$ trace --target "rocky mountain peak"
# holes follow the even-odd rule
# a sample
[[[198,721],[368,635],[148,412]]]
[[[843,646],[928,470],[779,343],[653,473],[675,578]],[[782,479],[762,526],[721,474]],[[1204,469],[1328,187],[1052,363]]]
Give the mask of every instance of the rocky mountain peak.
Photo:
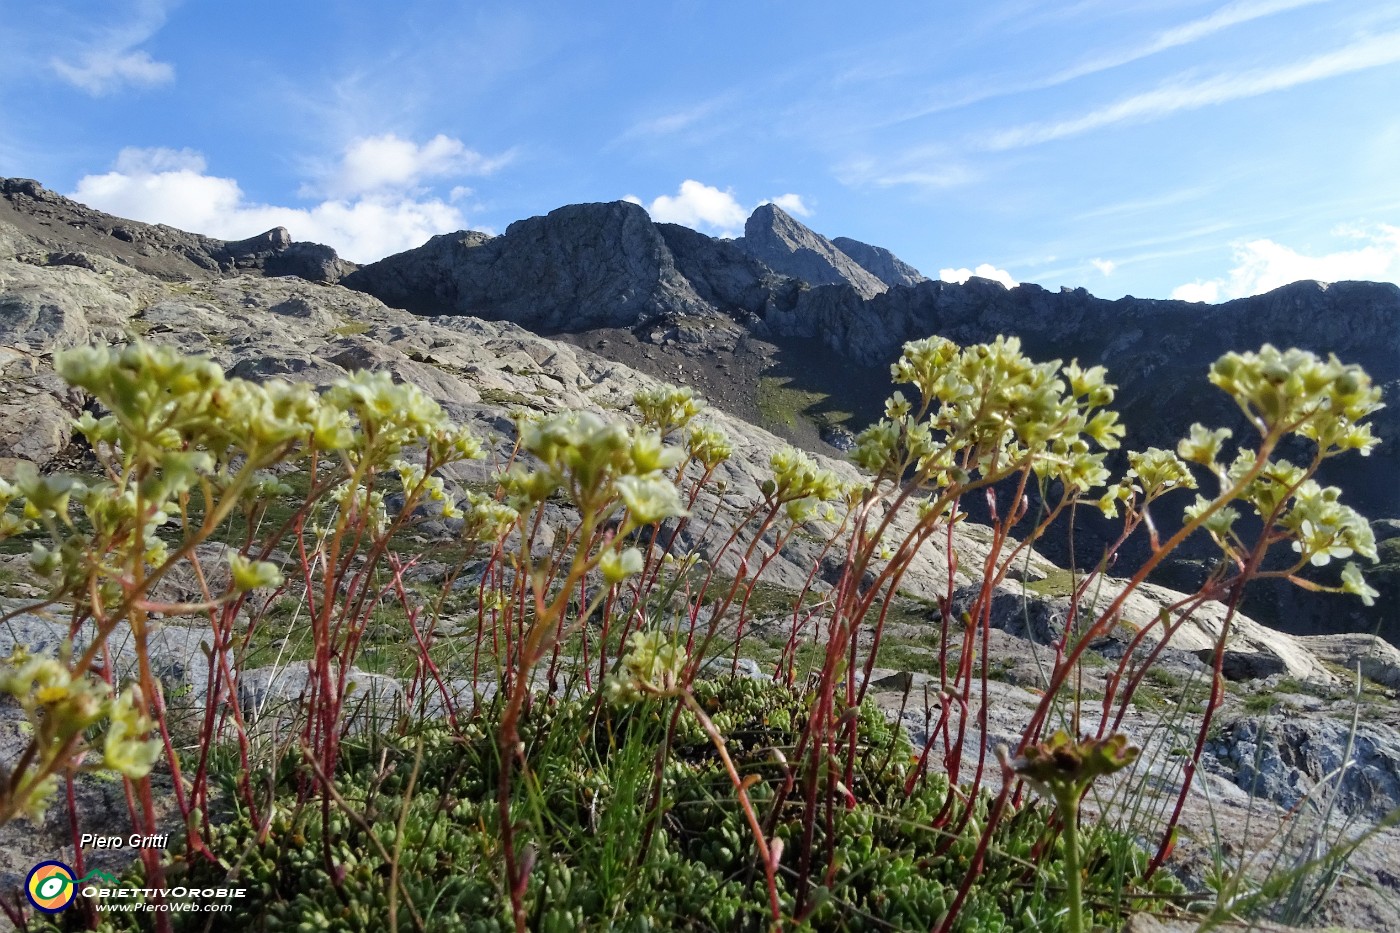
[[[745,226],[745,236],[757,240],[765,236],[776,238],[794,249],[803,245],[812,238],[820,237],[772,202],[757,206],[747,220]]]
[[[508,319],[543,332],[572,331],[596,327],[631,326],[664,313],[704,313],[713,311],[678,270],[667,242],[644,208],[628,201],[572,204],[543,215],[514,222],[497,238],[467,231],[435,237],[423,246],[364,267],[344,280],[347,286],[374,294],[386,303],[422,313],[459,312],[495,319]]]
[[[870,298],[885,291],[888,285],[840,249],[830,240],[813,231],[774,204],[770,203],[757,207],[745,223],[745,236],[734,242],[746,253],[780,274],[800,279],[812,285],[841,284],[852,286],[862,298]]]

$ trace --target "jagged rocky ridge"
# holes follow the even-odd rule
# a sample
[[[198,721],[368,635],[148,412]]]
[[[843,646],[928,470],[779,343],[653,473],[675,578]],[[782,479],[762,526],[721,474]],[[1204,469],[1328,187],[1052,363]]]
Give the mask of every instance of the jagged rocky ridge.
[[[95,255],[165,278],[205,279],[243,271],[344,284],[421,315],[458,314],[516,322],[539,333],[563,336],[655,375],[696,384],[724,407],[814,449],[831,452],[845,429],[801,432],[802,411],[782,422],[764,418],[760,384],[779,373],[800,390],[854,408],[850,428],[872,421],[889,386],[885,366],[905,340],[936,332],[964,344],[1016,333],[1034,356],[1105,364],[1117,384],[1130,447],[1173,446],[1195,420],[1250,431],[1226,396],[1205,383],[1205,368],[1225,349],[1252,349],[1265,342],[1329,352],[1365,366],[1392,397],[1400,387],[1400,289],[1391,284],[1298,282],[1270,293],[1217,306],[1127,298],[1108,302],[1079,289],[1051,292],[1030,284],[1013,289],[976,277],[964,285],[913,279],[919,274],[885,250],[847,239],[827,240],[770,203],[757,208],[739,240],[715,239],[681,226],[653,223],[643,208],[628,202],[573,205],[510,225],[501,237],[467,231],[435,237],[423,246],[357,269],[323,246],[294,242],[282,228],[232,243],[103,215],[21,179],[2,181],[0,241],[32,262],[82,264]],[[1347,500],[1375,521],[1384,561],[1370,574],[1384,596],[1371,611],[1355,600],[1313,595],[1284,584],[1254,587],[1248,604],[1255,615],[1299,634],[1333,630],[1376,631],[1400,643],[1400,463],[1400,411],[1392,406],[1374,420],[1382,445],[1371,458],[1343,457],[1328,464],[1321,478],[1344,488]],[[52,403],[15,406],[0,435],[13,455],[37,454],[63,443],[66,426],[55,420]],[[1073,554],[1062,537],[1043,542],[1045,552],[1060,563],[1092,564],[1109,529],[1094,514],[1080,516]],[[1179,587],[1194,586],[1213,555],[1203,540],[1198,551],[1170,565],[1158,579]],[[29,300],[14,308],[42,330],[58,320]],[[765,352],[745,361],[743,351],[758,344]],[[1158,514],[1158,525],[1170,528],[1173,516]],[[624,339],[580,339],[601,332]]]
[[[975,277],[963,285],[923,279],[889,252],[848,240],[839,241],[874,271],[770,204],[756,209],[739,241],[718,240],[674,225],[653,223],[638,204],[577,204],[512,224],[499,238],[467,232],[437,236],[426,245],[355,270],[342,283],[418,313],[461,313],[510,320],[547,334],[613,327],[635,328],[678,317],[705,315],[738,320],[759,337],[815,339],[851,362],[850,371],[829,374],[831,391],[852,379],[880,374],[905,341],[937,333],[964,344],[1013,333],[1038,357],[1106,364],[1120,388],[1118,399],[1136,446],[1165,446],[1183,434],[1191,419],[1227,421],[1234,417],[1232,402],[1205,383],[1205,368],[1224,351],[1256,349],[1265,342],[1329,353],[1362,365],[1390,392],[1400,390],[1400,287],[1389,283],[1305,281],[1220,305],[1132,298],[1104,301],[1079,288],[1052,292],[1031,283],[1013,288]],[[1387,480],[1400,471],[1400,414],[1388,408],[1375,421],[1384,445],[1368,460],[1349,458],[1332,472],[1359,508],[1379,519],[1400,518],[1400,485]]]
[[[50,470],[80,465],[83,451],[73,441],[70,420],[91,402],[63,385],[51,368],[55,350],[87,343],[119,343],[137,336],[213,356],[232,374],[254,379],[276,375],[323,385],[352,369],[385,369],[422,386],[457,418],[488,438],[498,459],[512,444],[511,406],[584,408],[616,415],[651,378],[621,363],[503,322],[481,321],[454,304],[465,293],[484,297],[516,280],[514,296],[500,304],[541,330],[610,322],[615,327],[668,321],[728,319],[715,333],[769,333],[784,323],[783,312],[826,294],[834,307],[865,308],[906,291],[936,294],[966,311],[966,327],[976,326],[972,308],[981,301],[996,324],[1015,323],[998,309],[1008,293],[991,283],[893,285],[874,299],[851,303],[852,285],[809,286],[748,255],[742,245],[651,222],[632,205],[581,205],[515,225],[500,238],[468,233],[442,237],[350,280],[361,285],[397,281],[402,293],[392,303],[452,313],[414,316],[360,292],[330,285],[351,270],[324,247],[293,243],[283,230],[234,244],[101,215],[25,181],[5,181],[0,209],[0,473],[24,459]],[[1206,765],[1218,818],[1233,819],[1250,807],[1245,787],[1289,807],[1333,766],[1346,730],[1334,707],[1345,691],[1337,672],[1359,662],[1372,683],[1400,687],[1400,655],[1367,637],[1295,639],[1244,619],[1236,621],[1232,664],[1244,690],[1306,689],[1280,699],[1294,710],[1289,730],[1270,732],[1248,717],[1222,734]],[[994,691],[987,730],[1010,734],[1035,699],[1033,653],[1063,630],[1067,600],[1026,591],[1013,583],[994,603],[992,650],[1009,675]],[[1400,728],[1393,698],[1364,729],[1366,758],[1345,789],[1347,812],[1370,816],[1400,801]],[[737,458],[722,473],[728,493],[700,504],[730,516],[753,495],[778,438],[719,410],[709,415],[736,439]],[[1168,655],[1177,677],[1197,676],[1221,612],[1209,608]],[[200,667],[177,653],[197,650],[199,634],[170,619],[156,642],[171,649],[161,663],[179,683]],[[817,558],[813,545],[796,538],[769,570],[779,584],[799,586]],[[905,581],[910,594],[932,596],[946,586],[946,561],[931,547]],[[1144,623],[1177,597],[1169,590],[1148,586],[1127,606],[1126,621]],[[1,558],[11,580],[2,613],[38,593],[23,580],[24,555]],[[976,567],[985,547],[985,530],[969,524],[954,539],[964,567]],[[0,872],[31,864],[38,849],[55,845],[41,833],[14,843],[14,866],[0,859]],[[52,624],[28,617],[9,636],[53,639]],[[461,280],[442,274],[462,255],[486,248]],[[1024,569],[1025,580],[1036,583],[1057,569],[1038,555]],[[488,478],[484,464],[451,477],[459,486]],[[326,260],[294,275],[284,262],[300,255]],[[884,689],[895,704],[907,674],[892,671]],[[451,527],[430,521],[419,527],[427,546]],[[269,681],[257,689],[295,695],[296,686]],[[603,216],[591,239],[570,228]],[[705,552],[717,543],[711,536],[680,543]],[[1373,905],[1378,929],[1400,917]],[[1110,659],[1123,645],[1111,640],[1095,649]],[[568,288],[579,290],[572,318],[567,305]],[[1091,310],[1094,300],[1080,294],[1073,299]],[[65,829],[56,824],[45,831],[58,840]],[[619,255],[618,242],[640,251]]]
[[[356,268],[355,264],[339,258],[332,248],[320,244],[292,241],[287,229],[279,227],[240,241],[226,241],[182,231],[168,226],[144,224],[93,211],[47,189],[30,179],[0,179],[0,250],[33,259],[41,254],[49,264],[83,264],[85,253],[93,253],[163,279],[183,280],[240,271],[255,271],[274,276],[291,275],[318,282],[335,282]]]

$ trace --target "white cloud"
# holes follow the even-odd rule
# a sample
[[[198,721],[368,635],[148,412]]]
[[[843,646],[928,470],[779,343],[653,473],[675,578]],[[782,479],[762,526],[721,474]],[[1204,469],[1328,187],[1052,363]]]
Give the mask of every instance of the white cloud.
[[[1220,293],[1221,283],[1218,279],[1214,281],[1199,281],[1182,285],[1173,289],[1170,295],[1172,299],[1190,302],[1216,303],[1220,301]]]
[[[174,81],[175,68],[168,63],[155,60],[148,52],[137,49],[164,25],[167,0],[142,0],[135,5],[135,16],[131,20],[101,29],[92,39],[78,46],[69,58],[53,57],[49,64],[60,78],[94,96],[101,96],[120,90],[125,86],[154,87]]]
[[[119,154],[112,172],[82,177],[71,196],[76,200],[115,215],[151,223],[161,223],[226,240],[240,240],[279,225],[287,228],[295,239],[330,244],[345,258],[365,263],[421,244],[433,235],[467,227],[466,218],[458,207],[441,199],[390,190],[366,191],[353,198],[330,198],[306,208],[248,202],[236,179],[206,174],[204,156],[190,150],[127,148]]]
[[[1171,297],[1178,300],[1214,302],[1263,293],[1292,282],[1311,279],[1326,282],[1349,280],[1389,281],[1400,284],[1400,227],[1383,224],[1369,228],[1349,227],[1339,228],[1335,234],[1364,244],[1357,247],[1315,256],[1303,254],[1292,248],[1269,239],[1260,239],[1236,244],[1234,248],[1235,265],[1226,276],[1184,284],[1172,290]]]
[[[1112,275],[1116,268],[1116,263],[1112,260],[1108,260],[1100,258],[1094,258],[1089,261],[1100,273],[1106,277]]]
[[[431,178],[491,174],[509,162],[514,152],[488,157],[470,149],[460,140],[440,134],[421,145],[391,133],[355,139],[347,148],[338,164],[323,172],[324,178],[321,184],[304,188],[303,194],[319,194],[337,198],[345,198],[386,191],[410,189]]]
[[[1281,67],[1258,69],[1196,81],[1182,81],[1128,97],[1075,118],[1051,123],[1032,123],[995,133],[983,141],[983,148],[996,151],[1025,147],[1073,136],[1122,122],[1158,119],[1183,110],[1191,110],[1287,89],[1292,87],[1349,73],[1387,65],[1400,61],[1400,30],[1371,36],[1338,49]]]
[[[681,183],[676,196],[660,195],[646,208],[656,222],[679,224],[697,229],[704,227],[728,232],[743,226],[748,213],[735,198],[731,190],[722,190],[689,178]]]
[[[675,196],[661,195],[648,204],[632,193],[622,199],[645,207],[655,222],[680,224],[699,230],[705,230],[723,237],[737,237],[752,209],[743,207],[730,189],[723,190],[688,178],[681,183]],[[796,216],[809,217],[814,213],[801,196],[795,193],[789,193],[761,200],[755,206],[771,203]]]
[[[1008,271],[996,267],[988,263],[982,263],[973,269],[965,268],[947,268],[939,270],[939,277],[942,281],[960,284],[967,282],[973,276],[989,279],[999,282],[1009,289],[1018,286],[1016,282]]]
[[[810,217],[813,213],[798,194],[788,193],[759,203],[771,203],[791,214],[802,217]]]

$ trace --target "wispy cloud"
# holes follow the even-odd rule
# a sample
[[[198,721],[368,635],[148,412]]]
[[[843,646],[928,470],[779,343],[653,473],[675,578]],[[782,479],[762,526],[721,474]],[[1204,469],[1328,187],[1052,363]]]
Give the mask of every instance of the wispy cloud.
[[[1141,44],[1110,52],[1088,59],[1052,74],[1040,82],[1037,89],[1051,87],[1083,77],[1126,65],[1165,51],[1194,43],[1234,26],[1302,7],[1314,5],[1332,0],[1240,0],[1227,4],[1208,15],[1160,32]]]
[[[1295,9],[1333,0],[1236,0],[1205,16],[1159,32],[1143,42],[1104,52],[1048,74],[1020,81],[996,82],[980,82],[974,89],[966,90],[966,84],[917,109],[901,114],[893,122],[904,122],[998,98],[1048,89],[1145,59],[1163,52],[1195,43],[1232,27]]]
[[[1203,198],[1214,190],[1216,186],[1198,185],[1178,189],[1154,196],[1120,201],[1077,213],[1071,219],[1077,221],[1098,219],[1156,211]]]
[[[170,3],[166,0],[144,0],[135,5],[135,15],[130,19],[101,29],[66,57],[54,56],[49,65],[60,78],[94,96],[102,96],[128,87],[154,87],[174,81],[175,71],[171,64],[155,60],[149,52],[136,48],[151,38],[164,25]]]
[[[980,141],[978,147],[992,152],[1027,147],[1077,135],[1125,122],[1143,122],[1162,118],[1181,111],[1192,110],[1287,89],[1312,82],[1400,62],[1400,30],[1369,37],[1330,52],[1282,67],[1257,69],[1195,81],[1181,81],[1150,91],[1134,95],[1068,120],[1027,124],[994,133]]]
[[[727,91],[699,102],[642,119],[631,124],[604,147],[607,151],[629,144],[661,142],[698,131],[712,118],[716,117],[736,102],[737,96],[734,91]]]
[[[833,169],[837,179],[847,185],[873,184],[878,187],[910,186],[929,192],[938,192],[967,185],[979,177],[979,173],[970,166],[956,159],[948,146],[940,143],[911,149],[890,162],[870,157],[860,157],[849,159]]]

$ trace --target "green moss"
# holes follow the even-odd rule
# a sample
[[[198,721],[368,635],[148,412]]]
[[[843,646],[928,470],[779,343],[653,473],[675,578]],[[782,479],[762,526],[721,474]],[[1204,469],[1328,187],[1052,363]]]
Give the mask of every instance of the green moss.
[[[903,671],[928,671],[934,662],[934,647],[932,640],[888,638],[883,638],[877,653],[876,666]]]
[[[482,401],[488,404],[503,406],[513,406],[536,407],[537,403],[532,397],[510,390],[491,387],[477,389]]]
[[[765,376],[760,378],[755,399],[764,426],[784,426],[795,429],[800,421],[805,421],[819,429],[831,428],[845,424],[854,417],[850,411],[823,407],[830,399],[829,394],[794,387],[792,377],[773,377]]]
[[[1254,715],[1261,715],[1271,713],[1280,705],[1292,708],[1291,704],[1282,704],[1274,694],[1267,692],[1253,693],[1245,696],[1243,702],[1243,709],[1248,713]]]
[[[1153,684],[1160,687],[1170,689],[1180,688],[1187,683],[1187,678],[1181,674],[1158,667],[1151,667],[1144,673],[1143,682]]]
[[[1026,589],[1041,596],[1054,597],[1068,597],[1072,595],[1082,575],[1069,570],[1061,569],[1055,569],[1048,572],[1045,578],[1025,583]]]

